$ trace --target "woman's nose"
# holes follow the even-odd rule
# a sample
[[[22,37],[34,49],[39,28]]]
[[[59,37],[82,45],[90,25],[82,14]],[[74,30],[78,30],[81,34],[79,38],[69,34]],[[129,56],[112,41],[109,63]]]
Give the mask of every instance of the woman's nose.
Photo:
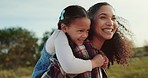
[[[109,19],[108,18],[107,25],[108,26],[112,26],[113,24],[113,20]]]

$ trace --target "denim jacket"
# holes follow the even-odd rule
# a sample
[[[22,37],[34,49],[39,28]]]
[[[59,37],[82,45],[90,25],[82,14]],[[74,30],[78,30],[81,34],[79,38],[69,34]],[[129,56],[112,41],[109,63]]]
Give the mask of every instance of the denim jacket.
[[[49,62],[51,55],[48,53],[47,52],[45,48],[45,45],[42,51],[41,50],[41,55],[35,66],[32,74],[32,78],[41,78],[41,77],[45,71],[47,71],[49,64],[50,66],[50,60]]]

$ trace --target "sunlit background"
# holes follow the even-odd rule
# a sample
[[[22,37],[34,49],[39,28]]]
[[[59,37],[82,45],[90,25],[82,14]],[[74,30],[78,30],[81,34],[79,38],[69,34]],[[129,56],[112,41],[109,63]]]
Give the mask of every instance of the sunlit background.
[[[106,1],[110,3],[115,9],[117,13],[117,15],[121,16],[128,20],[130,24],[130,27],[128,27],[134,34],[134,40],[137,47],[143,46],[148,40],[148,29],[147,25],[148,21],[148,4],[147,6],[148,1],[146,0],[0,0],[0,29],[5,28],[13,27],[17,27],[17,26],[25,28],[32,31],[36,33],[36,36],[41,37],[45,31],[51,31],[52,28],[57,28],[58,17],[60,16],[60,13],[62,10],[63,9],[69,5],[74,4],[80,5],[87,9],[92,5],[98,2],[102,2]]]
[[[102,2],[106,1],[111,4],[114,8],[118,16],[120,16],[128,20],[129,21],[129,25],[130,26],[126,27],[132,31],[134,35],[133,37],[135,45],[133,49],[132,56],[129,60],[129,62],[128,66],[124,66],[116,64],[112,65],[111,65],[110,69],[106,69],[109,78],[147,78],[148,76],[148,61],[147,63],[148,57],[148,29],[147,25],[148,21],[148,0],[0,0],[0,54],[0,78],[31,78],[31,76],[34,66],[36,63],[40,56],[41,51],[45,42],[48,37],[49,36],[46,35],[51,34],[52,29],[58,28],[57,27],[57,25],[58,19],[62,10],[66,7],[70,5],[79,5],[83,6],[86,10],[91,6],[98,2]],[[27,31],[28,30],[34,32],[35,36],[29,32]],[[41,44],[37,44],[39,40]],[[49,32],[51,32],[46,34],[47,30]],[[26,30],[23,28],[28,29]]]

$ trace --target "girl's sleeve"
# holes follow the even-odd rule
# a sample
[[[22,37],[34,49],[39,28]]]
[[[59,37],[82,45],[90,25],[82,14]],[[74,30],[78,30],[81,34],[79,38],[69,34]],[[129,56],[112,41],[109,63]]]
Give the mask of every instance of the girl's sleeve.
[[[91,71],[92,69],[92,64],[90,60],[85,60],[77,58],[74,56],[72,51],[69,45],[67,37],[63,31],[60,31],[60,32],[57,36],[54,41],[55,51],[60,64],[62,68],[66,73],[73,74],[77,74],[82,73],[87,71]]]
[[[45,50],[46,48],[47,53],[51,54],[51,55],[55,53],[55,49],[54,42],[55,38],[57,37],[60,32],[60,30],[55,30],[52,35],[48,38],[45,45]]]

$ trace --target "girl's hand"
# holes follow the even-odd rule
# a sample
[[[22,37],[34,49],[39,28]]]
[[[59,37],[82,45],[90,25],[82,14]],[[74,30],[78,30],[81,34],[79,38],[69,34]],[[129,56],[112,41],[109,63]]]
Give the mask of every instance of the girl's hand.
[[[92,68],[101,67],[103,64],[104,66],[105,59],[103,55],[102,54],[98,54],[91,60],[92,64]]]
[[[103,66],[102,64],[101,68],[106,68],[108,66],[109,60],[105,55],[103,56],[105,60]]]

